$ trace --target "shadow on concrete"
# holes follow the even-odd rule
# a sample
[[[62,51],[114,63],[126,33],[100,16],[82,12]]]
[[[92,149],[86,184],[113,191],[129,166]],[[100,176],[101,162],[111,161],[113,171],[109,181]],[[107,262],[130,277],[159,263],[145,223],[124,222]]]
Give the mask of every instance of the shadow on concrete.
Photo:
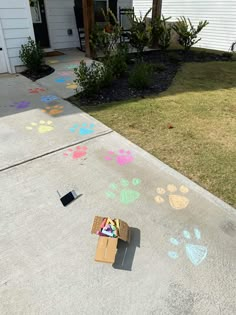
[[[121,241],[118,242],[118,248],[117,250],[116,259],[113,265],[112,265],[114,269],[118,269],[122,270],[131,271],[135,254],[136,248],[140,247],[140,243],[141,235],[140,230],[136,228],[130,227],[131,238],[129,243]]]

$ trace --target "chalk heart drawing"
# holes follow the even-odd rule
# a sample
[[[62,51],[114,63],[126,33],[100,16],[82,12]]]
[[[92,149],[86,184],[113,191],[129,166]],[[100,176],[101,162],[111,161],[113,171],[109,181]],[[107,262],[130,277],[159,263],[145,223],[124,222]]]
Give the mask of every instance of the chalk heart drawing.
[[[76,90],[78,86],[78,84],[71,82],[72,83],[67,83],[66,86],[67,89],[71,89]]]
[[[86,135],[91,134],[95,131],[94,130],[95,125],[93,124],[88,125],[87,123],[83,123],[81,126],[81,128],[78,124],[74,124],[69,130],[73,133],[77,132],[78,130],[79,135]]]
[[[120,165],[125,165],[130,163],[133,162],[134,158],[131,153],[130,151],[120,150],[119,150],[117,155],[114,151],[108,151],[108,153],[105,157],[106,160],[109,161],[113,160],[115,158],[117,163]]]
[[[41,97],[41,101],[45,103],[49,103],[59,99],[57,96],[53,95],[45,95]]]
[[[42,88],[36,88],[32,89],[33,88],[29,89],[29,93],[32,94],[38,94],[42,92],[45,92],[46,90]]]
[[[52,121],[47,121],[47,122],[42,120],[40,121],[38,122],[40,123],[35,123],[33,122],[29,125],[31,126],[26,126],[27,131],[28,130],[32,130],[36,128],[40,134],[44,134],[50,132],[54,130],[54,127]]]
[[[186,230],[183,231],[183,236],[185,240],[184,243],[185,251],[186,255],[193,265],[197,266],[201,264],[204,260],[206,257],[208,252],[207,247],[195,244],[190,243],[191,238],[191,234]],[[194,235],[197,241],[201,240],[201,232],[196,227],[194,230]],[[168,256],[173,259],[177,259],[179,256],[177,252],[175,251],[168,251]],[[175,246],[180,246],[181,242],[175,238],[170,238],[170,243]],[[187,243],[185,242],[188,241]]]
[[[20,102],[15,102],[10,105],[11,107],[15,107],[17,109],[25,109],[29,107],[31,103],[28,101],[18,101]]]
[[[57,83],[66,83],[66,82],[71,80],[71,77],[62,76],[55,79],[56,84]]]
[[[71,156],[73,160],[76,160],[85,156],[86,156],[87,152],[87,149],[89,149],[85,146],[78,146],[74,149],[70,148],[62,155],[67,156]]]
[[[129,181],[125,179],[121,179],[120,183],[121,187],[120,191],[118,186],[119,185],[117,185],[113,183],[109,186],[110,189],[111,190],[106,192],[107,197],[111,199],[115,199],[117,196],[118,193],[120,197],[120,202],[126,205],[130,204],[137,200],[140,196],[140,193],[137,191],[129,188]],[[132,180],[132,184],[134,187],[139,185],[141,182],[141,180],[137,178],[135,178]]]
[[[164,197],[168,194],[169,203],[173,209],[177,210],[181,210],[187,207],[189,203],[189,199],[182,194],[186,194],[190,191],[189,190],[186,186],[182,185],[179,188],[179,192],[176,186],[172,184],[169,185],[167,185],[166,190],[164,188],[158,187],[157,190],[156,189],[158,195],[155,197],[155,201],[159,204],[163,203],[165,201]]]
[[[62,113],[64,108],[64,106],[60,105],[55,105],[53,106],[48,106],[44,108],[46,109],[42,109],[42,112],[46,113],[52,116],[55,116]]]

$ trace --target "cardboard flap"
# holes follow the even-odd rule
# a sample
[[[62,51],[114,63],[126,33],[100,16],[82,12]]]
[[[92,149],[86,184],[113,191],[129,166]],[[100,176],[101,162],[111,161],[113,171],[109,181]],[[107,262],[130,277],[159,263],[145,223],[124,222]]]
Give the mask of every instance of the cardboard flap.
[[[99,262],[114,263],[117,250],[117,248],[118,238],[114,238],[104,237],[100,236],[98,240],[97,248],[96,252],[95,261]]]
[[[102,223],[103,219],[103,217],[95,216],[94,221],[92,227],[91,233],[94,234],[96,234],[97,231],[100,231],[101,228],[100,227]]]
[[[118,221],[120,222],[119,237],[120,239],[126,242],[129,241],[130,236],[129,235],[129,227],[127,223],[121,220]]]

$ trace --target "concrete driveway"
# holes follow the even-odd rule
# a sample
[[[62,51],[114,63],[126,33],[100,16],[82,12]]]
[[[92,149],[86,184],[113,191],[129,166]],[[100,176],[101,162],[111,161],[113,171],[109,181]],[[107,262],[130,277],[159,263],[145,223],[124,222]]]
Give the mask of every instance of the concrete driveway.
[[[0,169],[1,200],[0,205],[0,314],[48,314],[114,314],[169,314],[236,315],[236,214],[235,210],[129,141],[64,100],[53,89],[49,90],[22,77],[9,75],[0,77]],[[128,222],[132,232],[130,245],[120,242],[115,265],[97,263],[94,260],[98,236],[90,234],[94,215],[116,217]],[[61,205],[57,191],[62,195],[74,189],[81,196],[66,208]]]

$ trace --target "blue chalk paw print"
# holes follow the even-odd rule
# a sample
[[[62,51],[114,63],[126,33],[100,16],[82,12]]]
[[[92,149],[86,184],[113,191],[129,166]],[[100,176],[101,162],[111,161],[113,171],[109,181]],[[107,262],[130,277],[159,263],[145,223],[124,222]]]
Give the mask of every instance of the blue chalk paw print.
[[[94,130],[95,125],[94,124],[90,124],[90,125],[86,123],[83,123],[81,126],[81,127],[77,124],[73,125],[69,130],[73,133],[77,132],[78,130],[79,135],[86,135],[91,134],[95,131]]]
[[[69,77],[61,76],[63,77],[59,77],[55,79],[55,82],[58,83],[66,83],[66,82],[71,80],[71,77]]]
[[[60,99],[56,96],[54,95],[46,95],[45,97],[45,95],[41,97],[41,101],[45,103],[50,103],[51,102]]]
[[[183,236],[185,240],[185,242],[188,241],[184,244],[185,248],[186,255],[193,265],[197,266],[197,265],[201,264],[206,257],[207,255],[207,247],[196,244],[194,244],[190,243],[191,238],[191,234],[186,230],[183,231]],[[196,241],[202,240],[201,239],[201,232],[196,227],[194,230],[194,234]],[[179,256],[177,252],[175,251],[168,251],[168,256],[173,259],[177,259]],[[170,238],[170,243],[175,246],[180,246],[181,242],[175,238]]]

